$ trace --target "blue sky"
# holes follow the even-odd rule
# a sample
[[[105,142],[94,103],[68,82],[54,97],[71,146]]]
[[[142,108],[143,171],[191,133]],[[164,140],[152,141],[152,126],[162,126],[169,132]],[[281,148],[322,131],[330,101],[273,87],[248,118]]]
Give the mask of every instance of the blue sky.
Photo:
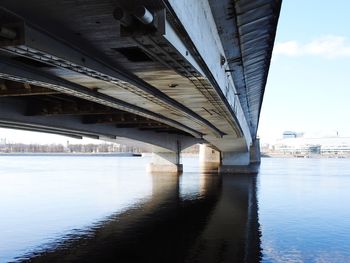
[[[335,134],[337,130],[340,136],[350,136],[350,5],[350,1],[344,0],[325,1],[307,0],[284,0],[282,7],[271,65],[263,103],[258,134],[263,142],[272,142],[281,137],[282,132],[286,130],[292,130],[313,135]],[[0,137],[7,137],[13,141],[23,141],[23,137],[28,142],[51,142],[64,143],[68,140],[62,136],[14,131],[6,131],[0,128]],[[78,140],[68,139],[73,142],[82,142]]]
[[[284,0],[282,7],[275,44],[274,52],[264,98],[260,120],[260,124],[258,133],[263,142],[271,142],[280,137],[283,130],[293,130],[313,135],[334,134],[337,130],[340,136],[350,136],[350,29],[350,1],[318,1]]]

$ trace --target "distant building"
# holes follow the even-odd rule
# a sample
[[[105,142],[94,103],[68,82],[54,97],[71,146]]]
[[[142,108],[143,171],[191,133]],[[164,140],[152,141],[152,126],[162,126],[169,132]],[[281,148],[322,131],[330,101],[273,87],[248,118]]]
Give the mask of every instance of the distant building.
[[[269,149],[272,149],[270,153],[278,154],[294,156],[307,156],[305,157],[316,155],[332,157],[350,157],[350,137],[328,137],[310,138],[302,137],[302,133],[298,133],[289,131],[283,132],[283,139],[280,140]]]
[[[0,145],[6,145],[7,144],[6,139],[7,138],[1,138],[0,141]]]
[[[303,136],[303,133],[299,133],[292,131],[286,131],[284,132],[283,133],[283,139],[294,138],[298,138]]]
[[[283,133],[283,139],[294,138],[296,138],[296,132],[290,131],[286,131],[284,132]]]

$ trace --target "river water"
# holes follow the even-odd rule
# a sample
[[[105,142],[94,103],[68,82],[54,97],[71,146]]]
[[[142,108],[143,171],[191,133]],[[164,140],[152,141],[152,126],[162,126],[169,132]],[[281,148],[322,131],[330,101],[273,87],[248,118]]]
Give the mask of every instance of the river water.
[[[0,156],[0,262],[337,262],[342,263],[350,261],[350,161],[346,159],[287,159],[263,158],[259,175],[228,175],[200,174],[197,158],[183,158],[185,172],[180,176],[162,174],[154,175],[147,174],[145,170],[149,158],[125,157],[43,156]]]

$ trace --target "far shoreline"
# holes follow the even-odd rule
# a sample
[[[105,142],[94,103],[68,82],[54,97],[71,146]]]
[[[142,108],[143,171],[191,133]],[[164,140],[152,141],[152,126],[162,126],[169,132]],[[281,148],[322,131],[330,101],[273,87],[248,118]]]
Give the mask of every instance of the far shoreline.
[[[110,153],[61,153],[53,153],[55,152],[50,153],[32,152],[33,153],[27,152],[23,153],[19,152],[12,152],[10,153],[0,153],[0,156],[73,156],[78,157],[76,156],[83,157],[99,156],[112,157],[139,157],[143,154],[137,153],[120,152],[114,153],[116,152]]]
[[[294,159],[346,159],[350,158],[350,156],[348,155],[322,155],[318,154],[310,155],[295,155],[277,154],[279,153],[273,154],[269,153],[271,154],[262,153],[261,156],[261,158],[284,158],[289,159],[287,158]]]

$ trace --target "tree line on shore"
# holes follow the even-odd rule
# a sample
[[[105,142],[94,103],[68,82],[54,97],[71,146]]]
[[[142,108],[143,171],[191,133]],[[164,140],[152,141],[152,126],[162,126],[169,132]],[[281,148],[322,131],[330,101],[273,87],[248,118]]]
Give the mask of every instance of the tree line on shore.
[[[41,144],[7,143],[0,143],[0,153],[115,153],[139,153],[144,152],[140,147],[129,146],[113,143],[89,144],[71,144],[67,143],[67,145],[59,144]],[[199,145],[194,145],[183,151],[183,152],[196,154],[199,150]]]
[[[69,144],[65,145],[59,144],[35,144],[13,143],[0,144],[0,152],[3,153],[99,153],[122,152],[130,152],[137,153],[142,152],[140,148],[136,147],[121,145],[113,143],[89,144]]]

